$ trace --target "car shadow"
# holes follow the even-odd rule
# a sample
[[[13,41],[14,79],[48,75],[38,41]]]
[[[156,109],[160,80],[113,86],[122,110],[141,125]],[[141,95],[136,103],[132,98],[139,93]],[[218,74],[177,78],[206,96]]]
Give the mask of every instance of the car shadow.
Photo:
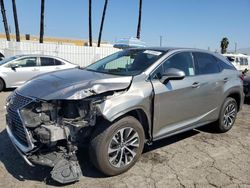
[[[244,104],[250,105],[250,97],[245,97]]]
[[[159,140],[155,141],[150,145],[145,145],[143,153],[151,152],[152,151],[160,148],[163,147],[176,143],[185,139],[193,136],[197,134],[199,134],[199,132],[195,130],[191,130],[189,131],[172,136]]]
[[[39,166],[31,167],[21,158],[8,137],[6,130],[3,130],[0,134],[0,162],[3,163],[7,171],[15,178],[20,181],[30,180],[35,181],[43,182],[48,185],[57,186],[66,186],[61,184],[56,182],[50,177],[50,173],[51,169],[43,166]],[[156,141],[151,145],[145,145],[144,150],[142,155],[162,147],[165,147],[196,135],[200,133],[200,130],[192,130],[180,134]],[[88,154],[88,150],[85,146],[79,150],[78,155],[79,162],[82,169],[83,175],[84,177],[99,178],[106,178],[106,176],[104,175],[95,168],[90,161]],[[210,129],[202,127],[202,132]]]
[[[2,90],[4,91],[2,92],[12,92],[17,88],[6,88]]]

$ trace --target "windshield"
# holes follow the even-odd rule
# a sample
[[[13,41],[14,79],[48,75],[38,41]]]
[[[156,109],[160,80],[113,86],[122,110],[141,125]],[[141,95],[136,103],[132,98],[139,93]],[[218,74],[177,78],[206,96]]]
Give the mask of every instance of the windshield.
[[[128,49],[130,50],[126,50],[118,52],[105,58],[100,60],[93,64],[85,68],[88,70],[103,73],[128,76],[137,75],[138,75],[149,67],[164,54],[164,51],[155,50],[135,49]]]
[[[2,65],[8,63],[8,62],[13,60],[17,58],[19,56],[11,56],[13,57],[6,58],[1,61],[0,60],[0,65]]]

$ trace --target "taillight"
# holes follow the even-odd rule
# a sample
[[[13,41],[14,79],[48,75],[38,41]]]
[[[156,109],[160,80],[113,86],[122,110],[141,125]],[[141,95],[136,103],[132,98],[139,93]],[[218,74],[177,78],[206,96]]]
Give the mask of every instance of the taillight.
[[[239,76],[242,81],[244,80],[244,75],[242,74]]]

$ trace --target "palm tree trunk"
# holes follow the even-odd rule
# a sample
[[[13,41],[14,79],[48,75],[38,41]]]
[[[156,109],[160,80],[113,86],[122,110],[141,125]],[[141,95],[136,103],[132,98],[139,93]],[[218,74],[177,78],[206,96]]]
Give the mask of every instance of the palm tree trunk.
[[[105,1],[102,17],[101,24],[99,32],[98,43],[98,47],[100,47],[102,34],[103,28],[105,17],[107,7],[108,1],[109,0],[105,0]]]
[[[16,1],[14,0],[12,0],[13,12],[14,19],[15,25],[16,37],[16,41],[19,42],[20,42],[20,36],[19,27],[17,14],[16,5]]]
[[[5,31],[7,41],[10,41],[10,36],[9,32],[7,19],[5,11],[4,2],[3,0],[0,0],[1,8],[1,9],[3,20]]]
[[[92,0],[89,0],[89,46],[92,46]]]
[[[39,42],[42,43],[43,43],[44,31],[44,12],[45,0],[41,0],[41,8],[40,23],[40,37]]]
[[[140,39],[141,29],[141,22],[142,8],[142,0],[139,0],[139,14],[138,19],[137,34],[137,38]]]

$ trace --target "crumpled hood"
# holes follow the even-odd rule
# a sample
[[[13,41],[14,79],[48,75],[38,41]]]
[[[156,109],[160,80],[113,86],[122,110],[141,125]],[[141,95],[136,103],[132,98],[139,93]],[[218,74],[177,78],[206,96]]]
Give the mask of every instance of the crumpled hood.
[[[64,99],[73,100],[82,99],[93,95],[100,94],[105,92],[110,91],[122,90],[128,88],[132,80],[132,76],[119,76],[113,75],[94,72],[75,68],[76,69],[71,69],[59,71],[41,75],[29,81],[21,87],[17,89],[18,93],[24,96],[28,96],[36,98],[45,100]]]

